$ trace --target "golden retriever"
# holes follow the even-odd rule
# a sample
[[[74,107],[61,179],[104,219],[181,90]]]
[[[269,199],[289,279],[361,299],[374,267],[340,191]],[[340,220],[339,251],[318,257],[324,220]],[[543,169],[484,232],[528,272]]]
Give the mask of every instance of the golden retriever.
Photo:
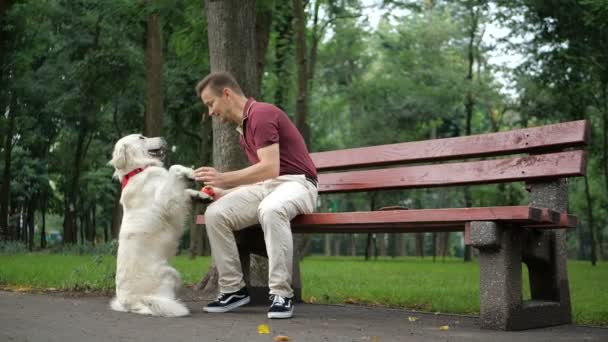
[[[119,236],[116,276],[116,296],[110,303],[112,310],[149,315],[171,317],[185,316],[189,314],[188,308],[176,299],[176,293],[181,285],[181,275],[168,263],[168,259],[176,254],[179,243],[193,198],[209,200],[209,196],[202,192],[188,189],[194,178],[192,169],[179,165],[173,165],[167,170],[162,166],[166,144],[162,138],[147,138],[137,133],[122,138],[115,144],[112,159],[109,163],[115,168],[114,177],[120,180],[123,186],[120,202],[123,208],[123,216]]]

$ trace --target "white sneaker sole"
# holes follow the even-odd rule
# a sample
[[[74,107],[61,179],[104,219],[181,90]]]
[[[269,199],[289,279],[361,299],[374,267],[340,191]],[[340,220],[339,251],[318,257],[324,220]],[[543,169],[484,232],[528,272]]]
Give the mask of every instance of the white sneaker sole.
[[[273,319],[283,319],[292,318],[293,316],[294,309],[293,306],[291,311],[283,312],[268,312],[268,318]]]
[[[227,312],[247,304],[250,303],[250,297],[248,296],[238,301],[226,306],[222,307],[210,307],[206,306],[202,309],[206,312],[213,313],[222,313]]]

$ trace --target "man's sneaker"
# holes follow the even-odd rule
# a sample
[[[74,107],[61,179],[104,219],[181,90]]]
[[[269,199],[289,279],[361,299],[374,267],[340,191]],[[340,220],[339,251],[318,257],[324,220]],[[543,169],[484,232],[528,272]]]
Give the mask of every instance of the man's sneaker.
[[[294,307],[292,298],[289,298],[276,295],[271,295],[270,299],[273,301],[268,312],[268,318],[289,318],[293,317]]]
[[[220,313],[227,312],[234,309],[249,303],[250,301],[250,297],[248,294],[247,289],[248,288],[244,287],[238,291],[231,293],[220,293],[220,294],[216,301],[210,303],[202,309],[205,311],[212,313]]]

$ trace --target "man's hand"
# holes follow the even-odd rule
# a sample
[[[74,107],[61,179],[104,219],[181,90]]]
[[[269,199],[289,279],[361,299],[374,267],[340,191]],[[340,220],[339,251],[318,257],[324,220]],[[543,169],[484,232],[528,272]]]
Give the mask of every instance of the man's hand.
[[[211,167],[200,167],[194,171],[194,176],[196,181],[200,181],[207,185],[214,187],[221,188],[225,188],[229,184],[226,184],[224,174]]]

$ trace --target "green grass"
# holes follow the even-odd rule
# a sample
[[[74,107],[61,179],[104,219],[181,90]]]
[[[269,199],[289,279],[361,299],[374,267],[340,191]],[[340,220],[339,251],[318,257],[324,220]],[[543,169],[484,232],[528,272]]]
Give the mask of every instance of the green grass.
[[[336,257],[309,257],[302,262],[303,297],[305,301],[319,303],[354,303],[378,305],[435,312],[479,314],[479,268],[477,263],[464,263],[459,259],[450,259],[433,263],[430,258],[421,259],[415,258],[382,259],[365,262],[360,258]],[[0,286],[7,288],[30,288],[68,290],[112,290],[115,262],[114,256],[85,256],[34,254],[0,255]],[[608,279],[608,263],[601,263],[594,267],[584,261],[570,261],[568,265],[574,321],[579,324],[608,326],[608,292],[604,289]],[[198,258],[191,260],[184,256],[173,258],[172,263],[181,273],[186,284],[192,284],[198,281],[209,265],[210,258]],[[524,298],[529,298],[529,289],[524,288]],[[524,284],[527,284],[527,273],[524,267]]]

